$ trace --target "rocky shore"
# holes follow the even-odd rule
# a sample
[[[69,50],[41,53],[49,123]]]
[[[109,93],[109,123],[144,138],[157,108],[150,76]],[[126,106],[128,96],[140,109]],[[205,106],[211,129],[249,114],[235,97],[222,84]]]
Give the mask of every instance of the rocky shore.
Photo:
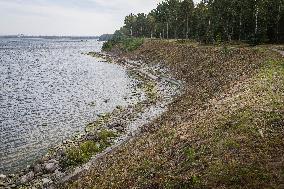
[[[132,61],[101,53],[90,52],[87,55],[97,58],[104,62],[119,64],[125,68],[131,77],[136,78],[135,91],[132,98],[137,98],[137,103],[128,105],[127,107],[118,107],[112,112],[100,115],[96,121],[87,125],[85,129],[85,133],[72,137],[61,144],[50,149],[46,155],[25,169],[15,174],[5,175],[0,175],[0,188],[10,189],[11,188],[27,188],[31,189],[38,188],[55,188],[62,183],[72,180],[85,172],[89,171],[89,167],[101,157],[119,146],[126,141],[130,140],[134,136],[141,131],[143,125],[156,118],[166,111],[168,104],[172,101],[173,97],[179,93],[181,84],[178,80],[173,79],[169,72],[158,65],[151,67],[138,61]]]
[[[52,151],[40,165],[43,175],[37,177],[35,173],[38,166],[32,166],[18,176],[9,176],[1,175],[0,179],[6,188],[61,188],[65,189],[90,188],[283,188],[283,131],[284,77],[283,57],[277,52],[273,51],[274,47],[261,46],[251,47],[244,45],[205,46],[190,42],[147,40],[141,47],[131,52],[125,52],[118,48],[114,48],[109,54],[93,53],[88,54],[104,61],[120,64],[126,68],[133,77],[137,78],[137,88],[138,94],[142,94],[139,103],[124,108],[119,106],[114,112],[102,116],[95,122],[89,124],[86,128],[86,133],[69,141]],[[78,167],[78,159],[73,157],[81,157],[74,153],[74,146],[82,154],[87,154],[79,162],[85,162]],[[72,165],[66,168],[60,166],[62,162]],[[66,157],[66,154],[72,155],[67,159],[63,158],[61,162],[59,157]],[[22,179],[29,179],[25,184],[21,184]]]
[[[112,48],[112,52],[120,58],[141,61],[149,66],[162,65],[176,78],[182,82],[182,92],[169,104],[166,112],[150,123],[145,125],[141,133],[131,140],[124,143],[117,149],[105,155],[92,165],[91,169],[66,183],[61,184],[60,188],[68,189],[83,188],[283,188],[283,131],[284,109],[283,105],[284,83],[283,57],[278,53],[271,50],[271,47],[263,46],[251,47],[247,45],[227,45],[207,46],[185,41],[147,40],[142,46],[131,52],[126,52],[117,47]]]

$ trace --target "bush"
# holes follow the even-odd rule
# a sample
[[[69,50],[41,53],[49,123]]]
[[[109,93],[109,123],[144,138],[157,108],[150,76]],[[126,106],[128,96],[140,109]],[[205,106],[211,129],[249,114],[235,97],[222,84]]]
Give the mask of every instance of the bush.
[[[111,40],[104,42],[102,48],[103,51],[110,51],[114,45],[113,41]]]
[[[96,142],[91,140],[86,141],[82,143],[78,146],[71,147],[66,150],[66,154],[65,158],[61,160],[61,163],[63,167],[75,166],[88,162],[91,158],[93,156],[101,152],[111,145],[111,139],[117,137],[118,135],[112,131],[106,130],[101,130],[98,134],[98,138]]]
[[[141,38],[136,38],[130,37],[132,38],[121,38],[118,40],[113,39],[108,41],[104,43],[102,48],[104,52],[105,51],[111,51],[114,46],[116,46],[120,48],[121,49],[126,52],[130,52],[135,50],[141,46],[144,42],[145,41]]]
[[[144,40],[140,38],[128,38],[122,41],[122,49],[127,52],[130,52],[135,50],[141,46],[143,44]]]
[[[141,38],[128,37],[119,31],[116,31],[111,40],[109,40],[103,44],[102,50],[105,51],[111,51],[114,46],[116,46],[126,52],[130,52],[135,50],[141,46],[143,44],[144,40]]]
[[[66,159],[64,163],[65,166],[74,166],[79,165],[85,163],[90,160],[91,157],[97,153],[101,151],[101,150],[94,141],[87,141],[83,143],[78,147],[73,147],[68,149],[66,153]]]

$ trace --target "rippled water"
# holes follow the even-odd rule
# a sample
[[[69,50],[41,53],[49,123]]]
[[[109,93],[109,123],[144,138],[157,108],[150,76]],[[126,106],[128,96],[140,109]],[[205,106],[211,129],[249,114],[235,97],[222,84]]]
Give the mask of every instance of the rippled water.
[[[92,57],[82,54],[91,51],[100,51],[102,43],[92,40],[85,41],[68,39],[21,39],[17,38],[11,39],[0,39],[0,152],[0,172],[11,172],[17,169],[22,168],[46,152],[47,148],[73,135],[77,132],[83,131],[86,124],[91,121],[95,120],[98,114],[112,111],[117,105],[124,106],[131,102],[132,85],[134,81],[130,78],[122,67],[115,65],[102,62]]]

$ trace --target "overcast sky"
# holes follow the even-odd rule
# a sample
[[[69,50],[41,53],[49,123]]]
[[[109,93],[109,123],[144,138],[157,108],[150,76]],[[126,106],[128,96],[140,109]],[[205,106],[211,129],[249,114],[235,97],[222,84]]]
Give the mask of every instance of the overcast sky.
[[[124,18],[127,14],[134,13],[144,12],[146,13],[156,7],[157,4],[163,0],[0,0],[0,35],[16,34],[37,35],[99,35],[105,33],[112,33],[121,26],[122,26]],[[195,0],[197,3],[199,0]]]

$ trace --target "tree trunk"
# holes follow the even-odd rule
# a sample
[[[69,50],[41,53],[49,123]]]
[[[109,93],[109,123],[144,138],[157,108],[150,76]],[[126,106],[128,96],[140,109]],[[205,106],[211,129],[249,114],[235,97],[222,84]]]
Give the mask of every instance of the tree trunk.
[[[255,37],[257,35],[258,31],[258,19],[259,9],[256,3],[256,7],[255,20]],[[254,1],[257,2],[257,0]]]
[[[240,13],[239,22],[239,41],[241,41],[241,36],[242,38],[241,34],[242,36],[242,13]]]
[[[175,29],[174,34],[175,39],[178,39],[177,31],[178,29],[177,22],[178,24],[178,18],[176,16],[175,20],[176,22],[175,27],[174,31]]]
[[[167,29],[167,39],[169,39],[169,25],[167,21],[167,27],[166,25]]]
[[[276,33],[276,39],[278,43],[279,41],[279,24],[280,20],[281,8],[281,3],[280,1],[279,5],[277,18]]]
[[[131,38],[133,36],[133,32],[132,25],[130,30]]]
[[[207,36],[206,43],[211,42],[209,41],[210,39],[212,43],[214,41],[213,36],[211,33],[211,19],[210,17],[208,21],[208,25],[207,34],[208,32]]]
[[[228,19],[226,20],[225,31],[227,39],[227,41],[230,41],[229,26],[229,22]]]
[[[189,17],[187,15],[187,20],[186,33],[186,39],[190,38],[189,37]]]

